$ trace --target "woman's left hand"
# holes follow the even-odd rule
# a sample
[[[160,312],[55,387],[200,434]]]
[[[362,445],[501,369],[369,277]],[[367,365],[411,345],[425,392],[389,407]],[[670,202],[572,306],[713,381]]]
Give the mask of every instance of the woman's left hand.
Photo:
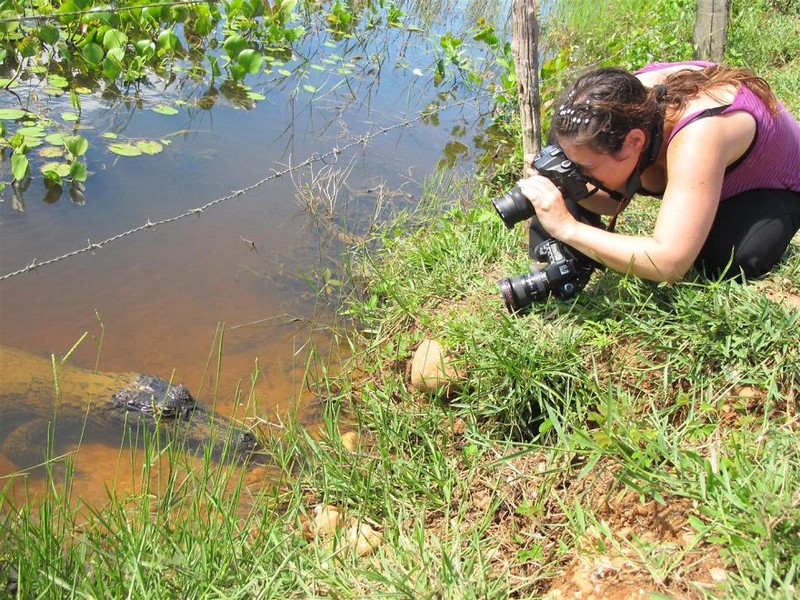
[[[534,175],[518,182],[518,186],[522,192],[531,202],[542,227],[551,235],[560,240],[564,240],[570,230],[575,225],[576,220],[568,210],[561,191],[548,178],[538,175]]]

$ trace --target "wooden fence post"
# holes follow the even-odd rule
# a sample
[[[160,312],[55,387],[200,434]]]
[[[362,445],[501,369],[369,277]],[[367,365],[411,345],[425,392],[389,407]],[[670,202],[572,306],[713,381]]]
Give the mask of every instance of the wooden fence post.
[[[524,152],[528,154],[536,154],[541,149],[541,131],[539,81],[539,63],[538,52],[540,31],[535,0],[512,0],[513,27],[512,48],[515,61]]]
[[[695,50],[694,55],[695,59],[707,60],[719,63],[723,61],[726,47],[729,10],[729,0],[697,0],[696,11],[696,21],[694,31],[694,44]]]

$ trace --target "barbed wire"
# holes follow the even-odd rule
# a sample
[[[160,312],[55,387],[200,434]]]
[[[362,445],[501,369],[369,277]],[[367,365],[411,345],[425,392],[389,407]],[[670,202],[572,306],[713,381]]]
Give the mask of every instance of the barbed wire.
[[[155,221],[148,221],[143,224],[98,242],[93,242],[88,238],[86,246],[64,254],[40,262],[35,258],[27,266],[0,276],[1,281],[45,267],[87,252],[93,252],[122,239],[140,232],[150,230],[162,225],[175,222],[193,215],[199,215],[213,206],[243,195],[269,182],[318,162],[336,157],[350,149],[365,144],[374,138],[400,128],[405,128],[431,115],[491,97],[491,94],[483,93],[445,106],[423,110],[415,116],[391,125],[385,126],[378,130],[355,138],[343,146],[332,148],[323,154],[315,153],[303,161],[279,171],[273,169],[270,174],[250,185],[240,189],[174,216]]]

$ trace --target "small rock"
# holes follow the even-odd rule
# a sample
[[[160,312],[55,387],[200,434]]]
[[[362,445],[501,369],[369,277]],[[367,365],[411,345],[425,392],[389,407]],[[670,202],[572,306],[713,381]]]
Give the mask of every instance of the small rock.
[[[709,574],[712,580],[712,581],[720,583],[727,581],[727,573],[725,569],[716,567],[709,569]]]
[[[365,556],[369,554],[382,544],[382,535],[374,530],[371,526],[365,523],[357,524],[350,527],[347,532],[347,539],[349,544],[356,552],[360,556]]]
[[[441,345],[436,340],[424,340],[417,349],[412,360],[411,373],[411,385],[422,391],[433,392],[445,387],[458,377],[457,370],[453,367],[451,359],[445,352]]]
[[[341,442],[343,447],[351,453],[355,452],[358,444],[358,433],[354,431],[350,431],[341,435]]]
[[[334,534],[341,525],[342,519],[340,512],[335,506],[330,505],[324,506],[319,505],[314,508],[314,515],[312,530],[317,536],[326,536]]]

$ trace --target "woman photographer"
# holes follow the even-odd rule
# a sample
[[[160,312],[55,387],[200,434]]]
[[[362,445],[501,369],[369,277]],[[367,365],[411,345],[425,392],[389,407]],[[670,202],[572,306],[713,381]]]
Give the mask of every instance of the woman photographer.
[[[651,280],[672,282],[681,279],[692,266],[712,277],[759,277],[773,268],[800,227],[800,125],[776,98],[766,82],[749,71],[701,62],[652,64],[633,74],[618,68],[604,68],[585,74],[568,87],[552,118],[551,142],[560,146],[587,179],[602,189],[580,202],[583,209],[599,214],[617,216],[634,193],[660,197],[660,207],[652,234],[640,236],[623,235],[601,227],[595,214],[577,219],[568,211],[561,193],[549,179],[531,172],[518,185],[537,212],[531,223],[531,249],[544,238],[553,237],[601,264]]]

